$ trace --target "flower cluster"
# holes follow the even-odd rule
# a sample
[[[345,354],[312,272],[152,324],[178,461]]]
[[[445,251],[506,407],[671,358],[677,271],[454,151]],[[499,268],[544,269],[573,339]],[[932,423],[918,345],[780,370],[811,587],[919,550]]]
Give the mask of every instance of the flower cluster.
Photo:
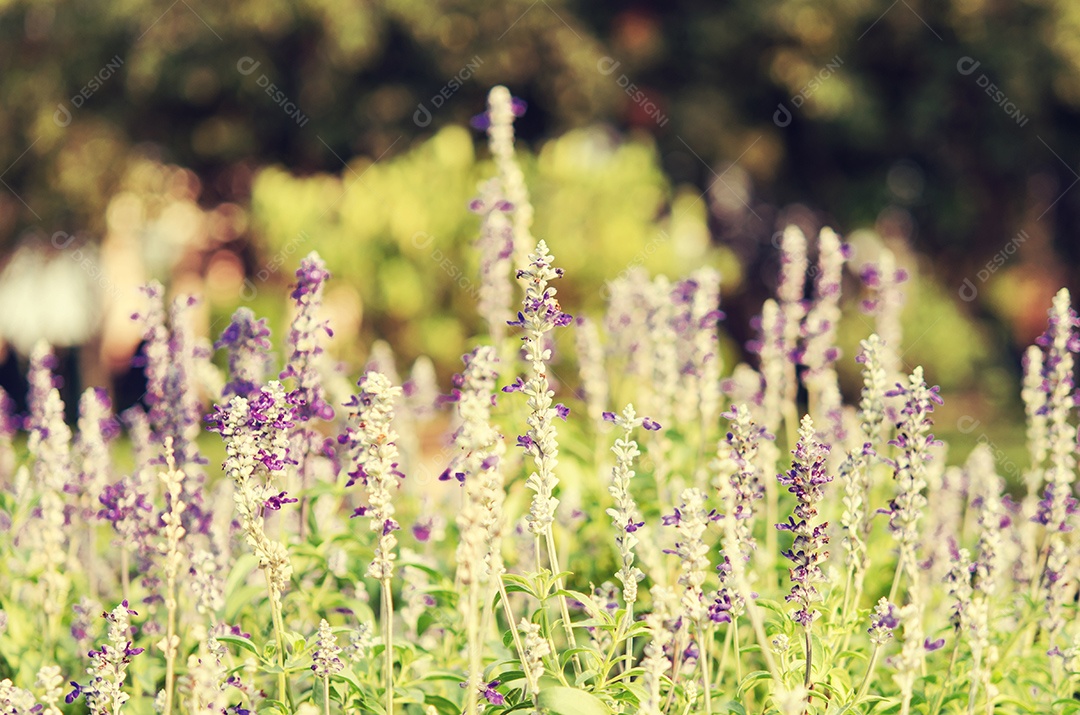
[[[260,567],[267,570],[272,586],[272,598],[277,600],[287,587],[292,571],[286,546],[268,538],[265,532],[263,514],[268,499],[274,495],[274,480],[283,476],[286,466],[292,463],[288,434],[294,423],[295,411],[280,382],[272,381],[251,399],[234,396],[226,406],[215,406],[215,412],[208,420],[211,430],[219,433],[226,444],[226,459],[222,468],[234,484],[234,500],[245,537],[259,559]]]
[[[466,502],[458,517],[458,523],[461,539],[458,549],[458,575],[464,585],[477,581],[483,583],[502,575],[501,546],[504,491],[500,462],[505,449],[501,436],[491,423],[491,414],[497,377],[497,356],[493,347],[481,346],[464,356],[465,370],[455,377],[452,398],[456,401],[461,422],[453,437],[461,452],[443,474],[461,474],[465,484]]]
[[[398,487],[397,480],[402,476],[398,469],[397,432],[393,429],[394,405],[402,393],[402,387],[392,386],[388,378],[379,372],[368,372],[359,382],[360,391],[346,405],[355,421],[355,431],[352,436],[351,451],[356,473],[362,475],[369,506],[358,508],[354,516],[370,516],[370,529],[377,537],[374,557],[367,569],[367,576],[380,580],[387,580],[392,577],[397,539],[394,532],[400,528],[394,518],[395,510],[392,500],[392,491]]]
[[[798,623],[809,629],[818,614],[812,607],[821,597],[815,585],[825,580],[819,565],[828,559],[829,552],[825,550],[829,540],[827,523],[811,524],[817,514],[817,508],[824,496],[823,486],[833,480],[826,470],[826,459],[830,448],[817,440],[812,419],[807,415],[802,418],[792,467],[788,472],[778,475],[779,483],[787,487],[797,500],[793,515],[787,522],[775,525],[778,530],[791,532],[794,536],[793,546],[782,554],[795,565],[790,569],[791,591],[786,600],[798,606],[791,616]]]
[[[906,386],[897,382],[897,388],[886,393],[887,397],[899,396],[905,399],[901,421],[898,425],[896,437],[888,443],[899,449],[899,454],[892,463],[897,494],[889,505],[889,527],[900,546],[900,562],[897,570],[903,570],[911,579],[917,579],[916,547],[919,535],[918,524],[927,501],[925,496],[927,464],[933,457],[931,447],[940,444],[931,432],[933,406],[944,403],[938,394],[939,387],[927,387],[921,366],[914,368]]]
[[[546,363],[551,358],[551,350],[545,347],[545,337],[553,328],[567,326],[573,318],[561,310],[554,287],[549,286],[549,282],[563,275],[562,269],[552,268],[552,259],[545,242],[541,240],[530,258],[529,267],[518,271],[517,276],[525,286],[523,309],[510,325],[522,327],[525,357],[531,368],[528,378],[523,381],[519,378],[513,385],[503,388],[504,392],[522,391],[527,397],[531,414],[527,420],[530,429],[517,441],[533,458],[535,470],[526,481],[526,486],[535,492],[528,519],[530,532],[538,535],[545,533],[553,522],[558,501],[553,494],[558,481],[554,472],[557,464],[558,450],[554,420],[561,413],[557,406],[552,405],[553,392],[549,386]]]
[[[632,405],[628,404],[619,416],[605,412],[622,432],[612,448],[616,461],[612,471],[612,479],[608,489],[615,503],[614,507],[608,508],[606,512],[612,519],[621,564],[616,576],[623,585],[624,600],[628,605],[636,603],[638,584],[644,577],[643,572],[634,565],[635,556],[634,549],[639,540],[636,532],[645,525],[640,519],[630,487],[635,473],[633,467],[634,461],[640,454],[637,443],[633,437],[634,430],[643,424],[643,419],[637,417]]]
[[[252,310],[244,306],[236,310],[230,322],[214,345],[215,350],[225,349],[227,353],[229,381],[225,385],[223,397],[234,395],[248,397],[258,390],[270,366],[270,331],[264,318],[257,319]]]
[[[138,614],[129,608],[126,600],[102,616],[108,623],[108,644],[101,645],[100,650],[90,650],[89,655],[94,664],[87,671],[91,678],[85,687],[72,681],[73,689],[64,700],[69,704],[84,695],[91,715],[118,715],[130,696],[123,689],[128,667],[132,658],[142,653],[144,648],[132,647],[130,617]]]
[[[331,675],[339,673],[344,669],[344,665],[339,656],[342,650],[338,645],[334,634],[328,622],[323,618],[319,625],[316,643],[312,658],[313,662],[311,668],[317,678],[327,678]]]

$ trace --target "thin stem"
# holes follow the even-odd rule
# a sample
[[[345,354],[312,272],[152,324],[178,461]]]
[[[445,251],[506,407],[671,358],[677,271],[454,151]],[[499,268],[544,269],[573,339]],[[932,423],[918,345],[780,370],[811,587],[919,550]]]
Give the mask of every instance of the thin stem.
[[[805,664],[804,687],[809,690],[811,686],[812,664],[812,659],[813,653],[812,648],[811,627],[807,626],[804,630]],[[807,696],[809,703],[809,693]]]
[[[281,670],[278,674],[278,699],[283,703],[287,701],[287,682],[284,670],[285,656],[285,649],[284,628],[280,608],[280,597],[274,586],[268,569],[264,569],[271,607],[273,624],[277,645],[277,655],[278,665]]]
[[[385,662],[384,666],[385,694],[385,706],[387,715],[393,715],[394,688],[393,677],[393,663],[394,659],[393,644],[393,604],[390,578],[385,578],[381,580],[383,625],[384,633],[384,650]]]
[[[732,622],[726,630],[725,637],[718,669],[719,676],[723,678],[726,671],[728,656],[731,646],[734,628],[733,629],[734,622]]]
[[[743,674],[741,659],[738,619],[736,617],[732,622],[733,642],[733,651],[736,676],[736,681],[741,685]]]
[[[174,696],[176,643],[174,643],[176,624],[176,588],[175,577],[171,575],[167,578],[166,587],[166,595],[167,621],[165,643],[166,675],[165,680],[165,701],[163,709],[163,715],[171,715]]]
[[[519,634],[514,616],[502,578],[498,578],[498,587],[507,620],[513,639],[520,662],[525,670],[529,689],[534,695],[539,691],[539,684],[533,680],[532,675],[528,668],[524,668],[526,660],[524,648]]]
[[[949,665],[945,677],[942,682],[942,686],[938,693],[935,697],[933,707],[928,711],[929,715],[936,715],[940,710],[953,670],[955,666],[960,648],[960,638],[957,637],[956,643],[953,649]],[[976,679],[972,678],[972,685],[975,686]]]
[[[567,601],[563,593],[564,585],[560,572],[558,557],[555,546],[552,528],[550,523],[545,530],[549,559],[555,581],[556,587],[560,592],[558,596],[563,624],[570,649],[576,649],[577,645],[570,618]],[[576,676],[580,675],[582,670],[578,654],[574,653],[572,660]]]
[[[623,673],[633,668],[634,649],[633,648],[633,635],[627,636],[626,657]],[[628,602],[627,609],[625,617],[625,621],[628,625],[628,629],[633,624],[634,602]]]
[[[329,676],[324,676],[323,681],[324,709],[324,715],[330,715],[329,694]]]
[[[130,601],[130,557],[127,545],[121,545],[121,582],[123,599]]]
[[[711,715],[712,711],[711,704],[711,672],[710,667],[709,652],[712,640],[712,628],[711,625],[703,629],[698,628],[702,635],[702,642],[700,646],[701,654],[701,664],[703,681],[704,697],[705,715]]]
[[[466,697],[466,715],[476,715],[478,703],[478,688],[480,677],[481,663],[480,642],[480,626],[478,616],[478,584],[474,582],[470,584],[468,596],[468,617],[467,632],[469,660],[469,676]]]
[[[865,674],[858,691],[851,705],[856,704],[864,698],[869,688],[873,673],[875,669],[880,652],[880,645],[874,644],[870,660]]]

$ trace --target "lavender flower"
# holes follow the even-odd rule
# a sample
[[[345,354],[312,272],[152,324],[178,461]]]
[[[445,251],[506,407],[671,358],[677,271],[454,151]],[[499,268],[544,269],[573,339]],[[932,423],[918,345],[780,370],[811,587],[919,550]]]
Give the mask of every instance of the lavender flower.
[[[592,321],[578,316],[575,328],[575,344],[577,351],[582,390],[589,416],[597,426],[601,423],[608,398],[608,381],[604,363],[604,354],[596,324]]]
[[[819,424],[829,425],[828,434],[838,441],[843,439],[842,400],[835,366],[841,352],[835,347],[836,332],[840,317],[841,280],[846,254],[838,236],[830,228],[823,228],[819,234],[819,269],[815,286],[816,299],[806,316],[803,332],[804,346],[800,352],[801,362],[808,367],[803,379],[809,394],[809,402],[813,409],[812,415]]]
[[[230,379],[226,384],[222,396],[227,398],[232,395],[248,397],[259,389],[270,366],[270,332],[265,319],[257,319],[252,311],[246,307],[240,307],[233,315],[230,323],[213,346],[215,350],[226,349],[228,357],[228,372]]]
[[[80,695],[85,697],[91,715],[119,715],[123,706],[131,697],[122,690],[131,659],[143,652],[142,648],[132,647],[130,617],[138,614],[129,608],[126,600],[110,612],[103,615],[108,624],[108,645],[102,645],[99,651],[92,650],[88,653],[94,664],[87,671],[91,676],[90,682],[84,686],[75,685],[75,690],[65,699],[69,704]]]
[[[69,484],[75,481],[70,454],[71,431],[64,421],[64,404],[57,389],[52,386],[51,353],[47,345],[40,343],[35,348],[31,360],[29,379],[31,386],[28,450],[34,461],[34,478],[39,487],[41,496],[32,532],[40,573],[38,581],[43,591],[42,607],[49,623],[57,617],[66,600],[71,581],[66,574],[68,536],[65,530],[66,521],[64,495]]]
[[[510,265],[514,250],[514,227],[511,222],[514,211],[513,205],[504,198],[502,182],[497,178],[489,181],[483,186],[480,197],[470,202],[470,209],[481,216],[480,233],[476,245],[479,255],[479,278],[478,313],[485,319],[492,343],[500,347],[505,339],[507,318],[510,314],[512,287],[510,279]]]
[[[900,625],[896,607],[885,597],[881,597],[875,607],[871,619],[871,624],[868,630],[871,643],[877,646],[884,646],[893,636],[893,631]]]
[[[917,584],[919,571],[916,558],[916,548],[919,536],[918,524],[928,500],[922,493],[926,486],[927,464],[933,457],[930,448],[939,444],[929,431],[932,426],[931,414],[935,404],[943,404],[938,394],[938,386],[927,387],[921,366],[914,368],[906,386],[898,383],[896,389],[886,393],[886,397],[901,396],[906,400],[897,434],[890,444],[901,450],[893,463],[896,494],[889,507],[889,527],[898,543],[900,554],[891,598],[895,596],[895,589],[901,573],[906,573],[913,584]]]
[[[558,448],[554,423],[556,411],[552,404],[553,391],[549,389],[546,362],[550,357],[550,351],[544,348],[544,338],[553,328],[568,325],[572,318],[562,311],[556,298],[556,290],[548,285],[551,280],[562,276],[562,269],[552,268],[552,258],[544,241],[540,241],[530,259],[529,268],[518,271],[518,277],[525,285],[523,310],[512,324],[525,329],[523,340],[526,357],[530,364],[531,370],[522,390],[529,399],[531,414],[528,419],[529,431],[519,443],[532,455],[536,469],[526,481],[526,486],[535,492],[528,519],[530,531],[537,536],[547,533],[550,529],[558,502],[553,493],[558,480],[553,473],[557,464]]]
[[[728,622],[742,614],[745,606],[740,593],[733,582],[732,558],[739,560],[742,569],[756,548],[753,532],[754,516],[754,502],[762,498],[764,493],[756,461],[759,443],[773,437],[752,421],[748,407],[739,404],[723,415],[731,421],[730,429],[725,438],[718,443],[717,455],[711,466],[718,475],[718,486],[725,516],[729,522],[722,541],[723,559],[719,567],[720,588],[709,610],[709,617],[716,623]]]
[[[825,580],[820,566],[830,555],[825,549],[829,541],[827,521],[815,526],[811,522],[817,515],[817,507],[824,496],[823,486],[833,480],[826,472],[825,465],[830,446],[818,442],[811,417],[807,415],[802,419],[792,467],[788,472],[778,475],[778,482],[787,487],[797,500],[793,518],[789,517],[788,522],[775,525],[778,530],[791,532],[795,537],[792,548],[781,553],[795,565],[789,570],[793,588],[785,600],[798,605],[791,618],[808,630],[818,615],[812,605],[822,599],[815,585]]]
[[[100,388],[89,388],[82,395],[79,405],[78,437],[74,446],[79,459],[79,489],[83,504],[83,518],[88,519],[97,513],[96,505],[104,488],[109,484],[111,462],[107,444],[117,435],[119,428],[115,419],[111,414],[111,403],[105,391]]]
[[[643,672],[642,683],[646,695],[638,711],[639,715],[662,715],[664,711],[662,692],[662,680],[672,668],[672,661],[665,653],[675,639],[670,624],[675,597],[671,590],[660,586],[655,586],[651,589],[653,609],[644,619],[649,636],[649,641],[645,648],[645,657],[642,663]]]
[[[458,393],[457,405],[461,423],[452,438],[461,450],[447,471],[464,474],[465,504],[457,519],[461,538],[458,549],[458,577],[466,586],[474,581],[485,584],[501,576],[502,566],[500,543],[503,523],[502,506],[504,498],[503,480],[499,464],[505,449],[501,436],[491,423],[491,408],[497,377],[497,357],[494,348],[483,345],[464,357],[465,371],[454,379]]]
[[[901,286],[908,278],[907,271],[896,267],[895,259],[891,251],[882,248],[877,265],[869,264],[863,266],[861,276],[864,284],[870,289],[872,297],[863,303],[864,310],[875,317],[875,333],[881,337],[885,348],[881,357],[881,365],[890,380],[896,380],[900,375],[901,363],[899,349],[902,339],[902,327],[900,319],[905,299]]]
[[[331,420],[334,416],[334,411],[327,401],[318,365],[323,349],[320,343],[320,335],[333,336],[326,320],[320,321],[318,315],[321,308],[325,283],[330,276],[317,252],[311,252],[301,263],[296,272],[297,282],[291,294],[296,307],[287,341],[289,352],[285,368],[280,375],[281,380],[293,379],[296,388],[290,393],[290,400],[296,407],[295,425],[292,433],[293,451],[300,466],[301,486],[306,486],[309,460],[321,446],[321,441],[310,423],[316,420]]]
[[[392,499],[392,490],[396,490],[399,473],[397,469],[398,453],[396,445],[397,433],[392,427],[395,403],[402,393],[402,389],[392,385],[384,375],[378,372],[368,372],[359,382],[360,392],[346,405],[356,422],[356,431],[353,435],[351,450],[353,461],[357,468],[362,468],[366,478],[368,504],[366,515],[370,517],[370,530],[376,534],[376,546],[373,560],[367,569],[367,576],[386,582],[392,577],[395,554],[397,522],[393,518],[395,511]]]
[[[336,638],[329,624],[325,619],[321,619],[317,636],[316,644],[313,654],[313,663],[311,668],[317,678],[327,679],[332,675],[339,673],[344,669],[344,665],[339,656],[342,650],[337,644]]]
[[[711,517],[705,506],[705,494],[700,489],[688,488],[681,493],[681,507],[675,513],[679,516],[675,521],[679,540],[675,545],[675,552],[680,561],[680,571],[679,582],[683,587],[681,597],[682,615],[690,622],[701,626],[707,614],[707,607],[702,589],[706,577],[709,564],[707,556],[709,548],[704,541],[704,534]]]
[[[517,626],[524,636],[523,641],[524,661],[521,665],[529,685],[529,692],[536,693],[539,689],[539,682],[545,673],[544,659],[552,653],[547,639],[543,636],[539,625],[522,619]]]
[[[638,584],[645,576],[634,564],[634,548],[639,540],[635,533],[645,523],[638,520],[638,511],[629,485],[635,474],[633,467],[634,461],[640,454],[637,443],[633,438],[633,430],[643,422],[636,415],[632,405],[628,404],[619,417],[612,416],[616,426],[622,430],[622,435],[616,441],[611,451],[615,454],[616,462],[612,470],[612,480],[608,490],[615,502],[615,506],[606,510],[615,528],[615,540],[619,551],[621,567],[615,575],[622,584],[626,603],[630,608],[637,600]]]
[[[515,263],[519,266],[526,265],[529,261],[527,257],[534,248],[534,240],[531,233],[533,212],[523,174],[514,156],[514,140],[513,119],[525,110],[519,99],[517,105],[505,86],[496,86],[490,90],[488,98],[488,133],[490,150],[498,170],[501,194],[512,207],[512,221]]]
[[[287,587],[292,571],[286,546],[270,539],[265,533],[263,513],[267,499],[274,493],[274,480],[283,477],[286,466],[292,462],[288,434],[294,423],[295,409],[289,402],[280,382],[272,381],[251,399],[234,396],[226,407],[216,406],[214,414],[208,419],[211,430],[220,433],[226,445],[225,474],[234,481],[234,500],[246,540],[259,560],[260,568],[266,570],[269,578],[272,606],[279,607],[281,595]]]
[[[13,444],[13,440],[20,426],[20,421],[15,412],[15,402],[4,389],[0,387],[0,479],[6,483],[10,483],[15,470],[16,460]]]

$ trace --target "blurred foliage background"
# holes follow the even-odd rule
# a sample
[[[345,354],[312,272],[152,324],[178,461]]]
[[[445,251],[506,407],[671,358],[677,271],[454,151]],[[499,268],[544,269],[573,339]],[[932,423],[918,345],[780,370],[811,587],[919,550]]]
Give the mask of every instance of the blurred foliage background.
[[[813,232],[826,222],[854,240],[856,267],[887,245],[909,269],[905,359],[917,358],[966,410],[1015,411],[1019,352],[1041,330],[1051,295],[1061,284],[1076,288],[1080,219],[1080,6],[1070,0],[905,0],[674,2],[240,0],[231,3],[11,0],[0,3],[0,248],[0,328],[6,357],[0,380],[17,394],[22,356],[39,336],[63,347],[69,386],[110,384],[122,406],[140,394],[128,364],[141,339],[129,316],[139,306],[136,286],[153,277],[203,297],[200,331],[214,338],[239,303],[271,316],[276,335],[284,333],[283,291],[301,255],[318,249],[337,278],[327,298],[340,358],[358,366],[374,336],[387,338],[404,361],[430,353],[445,377],[475,330],[475,219],[465,207],[491,169],[483,134],[467,128],[493,84],[504,84],[529,104],[518,124],[519,150],[536,207],[535,235],[546,238],[568,275],[565,304],[593,314],[603,306],[603,283],[636,264],[675,275],[707,261],[722,267],[731,352],[737,353],[778,269],[776,231],[790,220]],[[843,335],[849,357],[866,330],[854,317]]]

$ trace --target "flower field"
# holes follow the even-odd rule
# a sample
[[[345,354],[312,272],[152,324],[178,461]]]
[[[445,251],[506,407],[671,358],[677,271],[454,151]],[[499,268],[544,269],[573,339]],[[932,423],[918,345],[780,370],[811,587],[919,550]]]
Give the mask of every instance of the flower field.
[[[679,279],[613,270],[604,313],[587,316],[559,300],[559,236],[534,237],[528,187],[515,158],[513,121],[523,107],[497,86],[483,118],[497,170],[468,207],[478,219],[476,297],[484,328],[447,385],[423,358],[400,377],[394,354],[380,347],[366,366],[333,364],[327,352],[335,329],[322,314],[324,288],[333,278],[316,252],[299,262],[290,296],[291,328],[279,338],[250,309],[240,308],[207,350],[191,329],[192,298],[148,284],[137,320],[144,334],[147,389],[140,405],[115,415],[105,391],[91,388],[80,398],[75,430],[66,423],[50,347],[40,343],[31,360],[28,415],[17,414],[5,395],[0,422],[0,712],[13,714],[344,713],[443,715],[540,712],[553,715],[776,713],[1080,713],[1080,622],[1077,617],[1075,352],[1080,351],[1080,322],[1065,289],[1048,306],[1046,332],[1026,353],[1023,391],[1030,458],[1020,483],[1006,483],[989,445],[952,450],[932,433],[940,390],[927,382],[917,354],[899,351],[906,276],[886,252],[875,264],[855,266],[841,237],[828,228],[809,238],[792,226],[782,234],[779,287],[754,321],[751,363],[723,364],[720,271],[706,265]],[[855,285],[869,327],[856,355],[837,349],[842,292]],[[843,360],[859,365],[863,384],[845,400],[836,368]]]

